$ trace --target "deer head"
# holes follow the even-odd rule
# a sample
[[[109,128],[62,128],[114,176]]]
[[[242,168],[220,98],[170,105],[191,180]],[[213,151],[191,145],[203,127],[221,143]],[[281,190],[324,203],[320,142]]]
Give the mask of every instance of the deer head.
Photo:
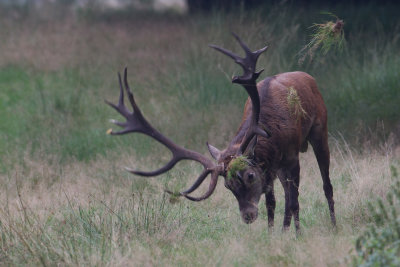
[[[144,172],[127,168],[128,171],[134,174],[147,177],[159,175],[173,168],[178,161],[185,160],[193,160],[202,164],[204,169],[189,189],[179,193],[167,192],[178,196],[182,196],[193,201],[200,201],[208,198],[215,190],[219,176],[223,176],[225,180],[225,186],[233,193],[237,200],[243,221],[251,224],[258,216],[258,204],[262,191],[262,171],[255,160],[254,151],[257,144],[257,136],[269,138],[268,132],[259,125],[260,107],[260,101],[256,81],[263,70],[256,72],[255,67],[258,58],[268,47],[253,52],[245,45],[237,35],[233,34],[245,52],[245,57],[240,57],[228,50],[214,45],[209,46],[230,57],[243,68],[243,75],[233,77],[232,82],[242,85],[249,95],[252,105],[251,115],[246,122],[247,129],[235,149],[226,149],[222,151],[207,143],[210,154],[217,161],[215,162],[199,153],[182,147],[174,143],[168,138],[152,127],[150,123],[145,119],[136,103],[127,81],[127,71],[125,67],[123,83],[118,73],[120,89],[119,101],[117,105],[107,101],[105,101],[125,118],[126,122],[111,121],[124,129],[118,132],[111,132],[112,135],[117,135],[138,132],[149,136],[167,147],[172,152],[172,159],[164,166],[154,172]],[[207,193],[199,197],[189,196],[201,185],[208,175],[212,175]],[[133,110],[132,112],[124,105],[124,87]]]

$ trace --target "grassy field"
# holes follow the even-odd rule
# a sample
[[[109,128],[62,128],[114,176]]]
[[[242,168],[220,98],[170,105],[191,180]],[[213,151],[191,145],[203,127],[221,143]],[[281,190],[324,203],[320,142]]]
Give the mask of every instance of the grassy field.
[[[231,14],[216,13],[186,17],[131,13],[81,14],[46,17],[21,11],[3,12],[0,21],[0,207],[0,265],[177,266],[266,266],[296,265],[301,266],[347,266],[355,254],[355,241],[373,219],[366,204],[386,195],[398,179],[400,169],[399,122],[398,106],[400,102],[400,51],[399,36],[400,22],[396,21],[393,9],[376,7],[336,7],[330,11],[344,19],[347,43],[343,53],[334,51],[298,66],[298,53],[309,40],[310,25],[331,19],[320,14],[320,9],[301,9],[277,6],[271,9]],[[331,172],[338,223],[337,232],[332,229],[316,161],[311,150],[301,156],[300,219],[303,234],[297,237],[293,231],[282,234],[280,230],[283,219],[284,198],[280,183],[276,183],[277,210],[275,231],[268,232],[264,202],[260,202],[259,220],[249,226],[242,223],[236,201],[220,182],[212,198],[201,203],[193,203],[186,200],[172,201],[163,192],[164,188],[179,190],[189,185],[202,169],[192,162],[179,163],[172,171],[157,178],[146,179],[133,176],[123,170],[123,166],[151,170],[168,160],[169,152],[148,138],[138,135],[111,137],[104,133],[111,127],[108,118],[118,118],[117,114],[103,103],[104,98],[116,102],[118,93],[117,72],[128,66],[129,80],[141,109],[154,126],[181,145],[206,153],[206,140],[220,148],[225,147],[239,123],[246,96],[244,90],[231,84],[230,76],[240,70],[230,61],[206,46],[212,42],[238,52],[240,47],[233,45],[230,31],[236,32],[254,49],[267,44],[271,47],[260,59],[258,66],[266,70],[264,76],[292,70],[305,70],[315,77],[328,107],[330,124]]]

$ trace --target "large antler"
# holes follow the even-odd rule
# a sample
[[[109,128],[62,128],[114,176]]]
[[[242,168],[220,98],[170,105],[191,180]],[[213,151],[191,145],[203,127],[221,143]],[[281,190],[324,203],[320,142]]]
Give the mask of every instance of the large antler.
[[[250,125],[242,141],[239,149],[237,154],[242,154],[245,150],[254,136],[259,135],[268,138],[269,136],[265,129],[262,129],[259,124],[260,108],[260,100],[257,88],[256,81],[260,74],[262,73],[263,69],[257,72],[256,71],[256,63],[258,58],[263,52],[267,50],[268,46],[256,51],[252,52],[248,47],[235,33],[232,33],[239,43],[245,52],[245,57],[243,58],[226,49],[213,45],[209,46],[232,58],[238,64],[242,67],[244,72],[242,76],[235,76],[231,79],[233,83],[241,84],[245,89],[249,95],[252,103],[252,112]]]
[[[119,135],[136,132],[148,135],[167,147],[172,152],[172,158],[166,165],[155,171],[150,172],[146,172],[125,168],[130,172],[134,174],[147,177],[159,175],[172,169],[179,161],[187,159],[197,161],[203,165],[204,169],[200,175],[191,187],[185,191],[172,194],[180,195],[194,201],[200,201],[209,197],[213,192],[217,184],[218,177],[223,171],[223,166],[217,165],[212,161],[198,152],[192,151],[179,146],[174,143],[168,138],[152,127],[150,123],[145,119],[136,103],[127,81],[127,68],[124,69],[124,84],[127,95],[134,112],[132,112],[124,105],[124,90],[120,74],[118,73],[120,92],[119,101],[117,105],[107,101],[106,102],[124,117],[127,121],[123,122],[112,120],[113,123],[123,128],[121,131],[115,132],[111,131],[110,134],[115,135]],[[192,197],[188,195],[199,187],[209,174],[211,174],[211,181],[207,192],[202,197]],[[173,192],[167,191],[169,193]]]

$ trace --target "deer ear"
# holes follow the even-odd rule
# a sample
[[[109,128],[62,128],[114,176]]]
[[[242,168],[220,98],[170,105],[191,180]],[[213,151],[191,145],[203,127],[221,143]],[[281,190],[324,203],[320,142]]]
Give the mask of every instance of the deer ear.
[[[251,140],[248,145],[246,149],[243,154],[245,156],[248,158],[253,159],[255,156],[255,148],[257,144],[257,136],[255,135]]]
[[[211,145],[207,142],[208,149],[211,155],[214,159],[218,161],[220,159],[221,155],[221,151],[215,147]]]

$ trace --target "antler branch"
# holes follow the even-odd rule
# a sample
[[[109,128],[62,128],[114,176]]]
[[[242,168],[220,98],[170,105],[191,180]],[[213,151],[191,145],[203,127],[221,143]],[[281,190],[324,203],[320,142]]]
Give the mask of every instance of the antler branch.
[[[136,103],[133,95],[127,81],[127,68],[124,69],[124,85],[122,82],[121,75],[118,73],[120,93],[118,104],[116,105],[108,101],[104,101],[123,116],[126,120],[125,122],[121,122],[113,120],[111,122],[123,128],[121,131],[115,132],[111,131],[110,134],[115,135],[120,135],[137,132],[144,134],[156,140],[167,147],[172,152],[172,159],[165,165],[157,170],[149,172],[145,172],[128,168],[125,169],[134,174],[147,177],[156,176],[168,171],[174,167],[180,160],[193,160],[203,164],[204,170],[189,189],[177,194],[194,201],[199,201],[208,198],[213,192],[216,186],[219,174],[223,172],[223,167],[216,164],[201,154],[195,151],[189,150],[177,145],[172,141],[154,128],[151,125],[145,118]],[[198,198],[189,196],[188,195],[198,188],[205,179],[211,172],[211,179],[208,191],[202,196]],[[124,87],[133,110],[132,112],[124,105]]]
[[[239,64],[243,69],[243,74],[240,76],[234,76],[231,81],[234,83],[240,84],[244,87],[250,98],[252,103],[252,109],[251,122],[249,127],[243,139],[237,154],[242,154],[245,150],[254,136],[259,135],[268,138],[269,136],[265,129],[263,129],[259,126],[260,106],[260,98],[258,93],[256,81],[260,74],[262,73],[263,69],[257,72],[256,69],[256,65],[258,58],[263,52],[267,50],[268,46],[253,52],[249,49],[247,45],[234,33],[232,33],[241,46],[245,52],[245,57],[240,57],[232,52],[228,50],[215,45],[211,45],[209,46],[224,54],[234,59],[235,63]]]

